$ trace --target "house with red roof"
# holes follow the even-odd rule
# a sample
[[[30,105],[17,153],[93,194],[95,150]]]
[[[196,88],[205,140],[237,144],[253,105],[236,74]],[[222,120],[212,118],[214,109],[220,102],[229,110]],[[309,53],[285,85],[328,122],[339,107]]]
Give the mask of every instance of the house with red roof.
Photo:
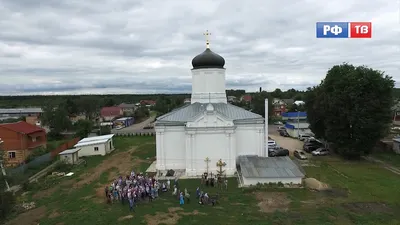
[[[0,124],[0,137],[3,142],[1,150],[4,152],[4,161],[6,166],[16,166],[24,162],[31,152],[35,149],[41,147],[46,147],[47,142],[46,131],[42,128],[28,123],[24,121],[20,121],[15,123],[10,123]]]
[[[141,100],[140,103],[140,105],[150,107],[151,106],[155,106],[156,105],[156,101],[152,100]]]
[[[252,96],[250,95],[244,95],[241,97],[241,101],[246,102],[251,102],[252,100]]]
[[[111,106],[113,107],[103,107],[100,112],[101,118],[102,116],[103,121],[111,121],[116,118],[122,116],[123,116],[123,109],[121,107],[115,106]]]

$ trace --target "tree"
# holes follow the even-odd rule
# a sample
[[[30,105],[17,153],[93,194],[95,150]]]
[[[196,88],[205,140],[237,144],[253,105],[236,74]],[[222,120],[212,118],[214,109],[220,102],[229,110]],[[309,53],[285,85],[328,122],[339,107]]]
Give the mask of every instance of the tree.
[[[135,110],[134,115],[135,120],[137,121],[144,118],[148,117],[150,114],[149,109],[145,106],[141,106]]]
[[[282,95],[283,93],[281,89],[278,88],[274,90],[271,94],[273,98],[282,98]]]
[[[78,106],[70,97],[64,102],[63,106],[64,104],[65,109],[68,113],[70,115],[74,115],[78,114],[79,110],[78,111]]]
[[[273,106],[272,102],[273,98],[271,96],[270,97],[266,91],[262,91],[262,92],[255,93],[252,97],[252,112],[264,116],[264,117],[269,119],[270,118],[273,116]],[[268,98],[268,114],[270,115],[265,115],[265,99]]]
[[[91,132],[93,128],[93,122],[89,120],[78,120],[74,125],[76,132],[76,136],[82,138],[86,138]]]
[[[99,108],[99,103],[98,99],[93,96],[82,96],[77,102],[78,108],[80,112],[84,113],[86,117],[88,120],[92,120]]]
[[[117,105],[116,104],[116,103],[113,98],[108,98],[104,99],[104,104],[102,104],[106,107],[109,107]]]
[[[0,219],[0,223],[1,225],[9,214],[13,211],[16,201],[15,196],[12,192],[8,192],[7,190],[7,186],[6,181],[10,181],[9,177],[3,175],[1,168],[0,171]],[[3,157],[4,151],[0,150],[0,160],[3,160]]]
[[[64,107],[55,107],[54,105],[50,104],[46,104],[46,105],[42,107],[43,111],[43,114],[41,120],[43,124],[49,126],[51,131],[55,134],[58,134],[70,128],[71,128],[71,121],[69,120],[68,113]]]
[[[392,95],[394,86],[394,82],[392,78],[379,71],[363,66],[356,67],[347,63],[340,65],[336,65],[329,70],[325,78],[320,85],[308,90],[305,97],[307,115],[311,130],[319,137],[323,138],[334,145],[335,150],[341,155],[348,158],[357,158],[364,154],[368,154],[379,139],[383,137],[391,121],[391,107],[393,103]]]

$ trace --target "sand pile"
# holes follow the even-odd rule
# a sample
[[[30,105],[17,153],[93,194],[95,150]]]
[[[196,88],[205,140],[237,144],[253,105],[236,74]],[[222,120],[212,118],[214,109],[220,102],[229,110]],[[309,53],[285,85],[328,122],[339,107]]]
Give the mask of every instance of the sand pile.
[[[304,183],[306,187],[310,189],[317,190],[319,191],[328,189],[329,187],[328,185],[322,182],[321,182],[314,178],[306,178],[305,180],[304,178]]]

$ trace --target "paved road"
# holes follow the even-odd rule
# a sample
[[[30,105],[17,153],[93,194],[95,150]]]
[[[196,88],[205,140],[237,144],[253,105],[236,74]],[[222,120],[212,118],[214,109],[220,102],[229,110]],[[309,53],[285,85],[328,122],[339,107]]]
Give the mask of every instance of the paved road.
[[[157,116],[152,116],[142,122],[137,124],[133,124],[132,126],[126,127],[118,130],[114,129],[111,132],[115,134],[134,133],[142,133],[146,132],[146,133],[150,132],[154,132],[154,129],[142,129],[152,123],[156,117]]]

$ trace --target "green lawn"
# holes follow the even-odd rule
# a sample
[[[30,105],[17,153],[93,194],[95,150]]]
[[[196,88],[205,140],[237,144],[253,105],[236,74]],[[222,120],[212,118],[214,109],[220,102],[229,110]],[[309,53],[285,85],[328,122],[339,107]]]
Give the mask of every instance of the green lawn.
[[[397,154],[393,152],[376,152],[370,155],[375,158],[386,162],[387,163],[400,168],[400,154]]]
[[[374,225],[400,224],[400,191],[400,177],[371,163],[361,162],[347,162],[331,157],[324,157],[318,158],[313,162],[317,167],[305,167],[307,174],[329,184],[334,188],[332,192],[314,192],[304,189],[288,189],[268,187],[256,187],[249,189],[238,189],[235,178],[229,179],[229,189],[220,191],[220,203],[217,207],[199,205],[194,198],[196,187],[200,186],[199,180],[180,180],[181,187],[186,188],[192,193],[192,202],[179,209],[179,202],[168,193],[162,195],[152,203],[139,203],[135,213],[130,213],[127,205],[115,204],[111,206],[104,203],[102,187],[118,174],[117,170],[125,163],[124,158],[132,161],[131,167],[143,170],[149,165],[149,161],[155,156],[155,137],[133,137],[116,137],[115,144],[117,150],[107,157],[93,157],[88,159],[86,167],[81,166],[75,169],[76,176],[69,179],[73,182],[59,181],[66,178],[54,178],[53,183],[57,190],[46,196],[34,199],[39,206],[45,206],[44,214],[39,221],[41,225],[78,225],[140,224],[180,224],[185,225],[196,224],[203,225],[234,224],[309,225],[347,225],[351,224]],[[94,179],[78,188],[74,188],[75,183],[80,182],[85,174],[89,176],[106,163],[113,163],[108,169],[101,173]],[[37,186],[24,200],[28,201],[37,193],[47,192],[43,186]],[[204,188],[211,196],[219,191],[215,188]],[[279,210],[274,212],[260,212],[261,208],[268,211]],[[122,161],[106,161],[115,158]],[[131,146],[137,146],[133,152]]]

